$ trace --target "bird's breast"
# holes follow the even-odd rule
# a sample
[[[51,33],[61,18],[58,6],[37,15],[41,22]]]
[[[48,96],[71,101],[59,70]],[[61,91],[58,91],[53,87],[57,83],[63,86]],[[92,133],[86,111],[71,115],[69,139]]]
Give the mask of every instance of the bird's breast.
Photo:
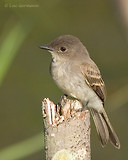
[[[52,62],[51,67],[51,73],[54,80],[58,87],[66,94],[72,97],[79,99],[84,102],[90,102],[88,103],[89,107],[90,107],[95,105],[96,107],[99,106],[100,108],[101,104],[101,101],[95,93],[87,84],[85,80],[85,78],[81,72],[79,66],[72,63],[64,62]]]
[[[72,89],[74,84],[73,83],[71,79],[73,72],[72,73],[70,63],[64,62],[52,62],[51,67],[51,73],[54,80],[59,88],[65,93],[69,95],[71,95]]]

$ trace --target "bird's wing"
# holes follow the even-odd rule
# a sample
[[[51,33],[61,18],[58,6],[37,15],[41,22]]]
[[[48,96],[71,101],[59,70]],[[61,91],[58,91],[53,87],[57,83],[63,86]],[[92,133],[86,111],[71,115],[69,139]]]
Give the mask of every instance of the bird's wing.
[[[103,102],[103,104],[106,98],[106,91],[104,81],[103,81],[99,70],[97,66],[93,64],[94,65],[90,64],[84,63],[80,65],[81,71],[85,78],[86,83],[91,87]]]

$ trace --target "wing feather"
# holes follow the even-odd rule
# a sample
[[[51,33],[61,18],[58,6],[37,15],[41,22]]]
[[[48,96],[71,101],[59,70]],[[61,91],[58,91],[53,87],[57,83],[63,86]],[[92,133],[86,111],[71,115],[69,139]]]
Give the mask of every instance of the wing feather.
[[[85,78],[86,83],[91,87],[103,102],[103,104],[106,98],[106,91],[104,82],[102,78],[99,70],[97,66],[96,65],[88,64],[83,63],[80,67],[81,69],[81,71]]]

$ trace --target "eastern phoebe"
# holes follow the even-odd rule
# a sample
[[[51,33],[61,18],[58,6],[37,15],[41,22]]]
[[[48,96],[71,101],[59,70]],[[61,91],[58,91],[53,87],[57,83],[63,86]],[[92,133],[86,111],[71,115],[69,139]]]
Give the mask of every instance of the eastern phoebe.
[[[120,147],[120,143],[118,138],[112,126],[104,109],[104,102],[106,98],[105,87],[105,85],[100,73],[100,72],[97,66],[94,62],[90,57],[88,52],[86,48],[81,42],[79,39],[71,35],[64,35],[59,37],[50,43],[46,45],[42,46],[40,46],[41,49],[45,49],[47,50],[52,54],[51,71],[52,76],[58,87],[66,94],[70,96],[80,100],[83,104],[85,106],[90,109],[92,116],[96,126],[97,131],[100,137],[101,143],[103,147],[107,144],[108,140],[117,148],[119,149]]]

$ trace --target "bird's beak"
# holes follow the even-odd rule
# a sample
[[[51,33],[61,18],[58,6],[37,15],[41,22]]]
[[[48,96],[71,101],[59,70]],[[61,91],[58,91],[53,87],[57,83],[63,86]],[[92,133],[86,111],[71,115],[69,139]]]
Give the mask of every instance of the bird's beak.
[[[40,49],[44,49],[49,51],[53,51],[53,49],[46,45],[42,46],[39,46]]]

